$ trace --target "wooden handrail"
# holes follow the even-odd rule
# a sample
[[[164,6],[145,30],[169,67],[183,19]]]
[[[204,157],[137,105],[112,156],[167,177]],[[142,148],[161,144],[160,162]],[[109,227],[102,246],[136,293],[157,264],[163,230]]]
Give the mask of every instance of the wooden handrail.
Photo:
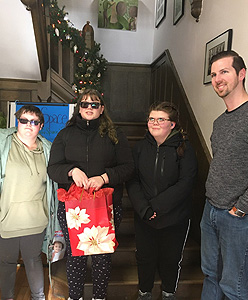
[[[27,10],[31,11],[35,37],[38,56],[42,81],[46,81],[47,77],[47,71],[49,67],[48,50],[48,46],[46,28],[46,23],[45,12],[44,1],[42,0],[21,0],[22,3],[27,6]]]

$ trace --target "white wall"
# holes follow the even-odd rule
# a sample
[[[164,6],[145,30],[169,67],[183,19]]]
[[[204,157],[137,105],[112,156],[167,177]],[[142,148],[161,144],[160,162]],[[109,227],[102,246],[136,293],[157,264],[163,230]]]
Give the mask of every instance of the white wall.
[[[207,0],[203,1],[203,8],[199,23],[196,23],[190,13],[190,7],[189,0],[185,0],[185,13],[181,20],[173,27],[173,0],[167,0],[167,13],[166,18],[155,32],[154,41],[153,60],[161,54],[165,49],[169,49],[191,105],[204,137],[210,148],[210,137],[212,130],[212,125],[215,118],[225,110],[225,106],[222,99],[217,96],[213,90],[211,84],[205,85],[203,83],[205,48],[206,43],[214,38],[228,29],[233,29],[233,36],[232,49],[238,52],[244,59],[248,66],[248,37],[247,33],[248,23],[248,19],[247,15],[248,9],[248,0],[220,0],[216,1]]]
[[[138,5],[137,30],[134,32],[119,30],[106,29],[98,28],[98,0],[75,0],[71,1],[65,0],[60,0],[58,1],[60,9],[65,4],[65,10],[69,13],[68,17],[77,29],[81,30],[87,21],[93,26],[95,41],[101,44],[101,52],[106,59],[110,62],[137,63],[143,64],[151,63],[152,61],[154,26],[154,16],[155,0],[139,0]]]
[[[1,31],[0,54],[0,78],[26,79],[35,80],[41,80],[39,65],[35,41],[32,21],[31,14],[21,2],[20,0],[0,0],[0,25]]]

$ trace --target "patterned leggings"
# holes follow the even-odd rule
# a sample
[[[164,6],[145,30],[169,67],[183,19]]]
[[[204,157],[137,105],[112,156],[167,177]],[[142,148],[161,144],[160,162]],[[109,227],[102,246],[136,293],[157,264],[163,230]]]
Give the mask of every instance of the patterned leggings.
[[[72,299],[78,299],[83,296],[84,290],[84,285],[86,277],[87,267],[87,262],[88,256],[72,256],[67,225],[66,221],[65,208],[65,204],[59,201],[58,214],[58,219],[63,233],[65,238],[67,249],[67,262],[66,267],[69,290],[69,297]],[[92,270],[93,292],[93,298],[98,299],[104,299],[106,295],[108,283],[110,277],[111,269],[111,254],[101,254],[99,255],[91,255],[92,261]],[[120,224],[122,216],[122,210],[121,205],[114,209],[115,227],[116,231]]]

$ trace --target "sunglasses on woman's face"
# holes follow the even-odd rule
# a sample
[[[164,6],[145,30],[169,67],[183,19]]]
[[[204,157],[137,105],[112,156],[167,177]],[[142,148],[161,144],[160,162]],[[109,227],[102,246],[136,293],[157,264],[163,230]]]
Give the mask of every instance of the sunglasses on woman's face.
[[[37,126],[41,123],[40,122],[39,120],[27,120],[29,119],[20,118],[19,121],[21,124],[26,124],[30,123],[31,126]]]
[[[92,109],[98,109],[101,105],[101,103],[99,102],[89,102],[84,101],[80,102],[81,109],[82,108],[88,108],[89,106],[90,105]]]

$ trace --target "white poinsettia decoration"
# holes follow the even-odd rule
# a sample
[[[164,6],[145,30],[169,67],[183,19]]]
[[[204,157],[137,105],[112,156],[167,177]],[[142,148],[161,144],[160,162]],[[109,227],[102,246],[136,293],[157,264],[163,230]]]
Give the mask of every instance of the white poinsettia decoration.
[[[108,232],[109,228],[107,227],[96,226],[92,226],[92,228],[85,228],[83,233],[79,234],[78,233],[79,240],[80,240],[78,244],[77,249],[84,251],[84,255],[88,255],[106,253],[110,253],[114,252],[115,241],[114,243],[113,239],[115,238],[115,234],[111,233],[112,234],[108,234]]]
[[[81,224],[88,224],[90,221],[89,216],[86,212],[86,209],[81,209],[81,211],[79,206],[78,205],[75,209],[69,208],[67,213],[66,214],[67,225],[69,229],[70,229],[74,228],[78,230],[81,226]]]

